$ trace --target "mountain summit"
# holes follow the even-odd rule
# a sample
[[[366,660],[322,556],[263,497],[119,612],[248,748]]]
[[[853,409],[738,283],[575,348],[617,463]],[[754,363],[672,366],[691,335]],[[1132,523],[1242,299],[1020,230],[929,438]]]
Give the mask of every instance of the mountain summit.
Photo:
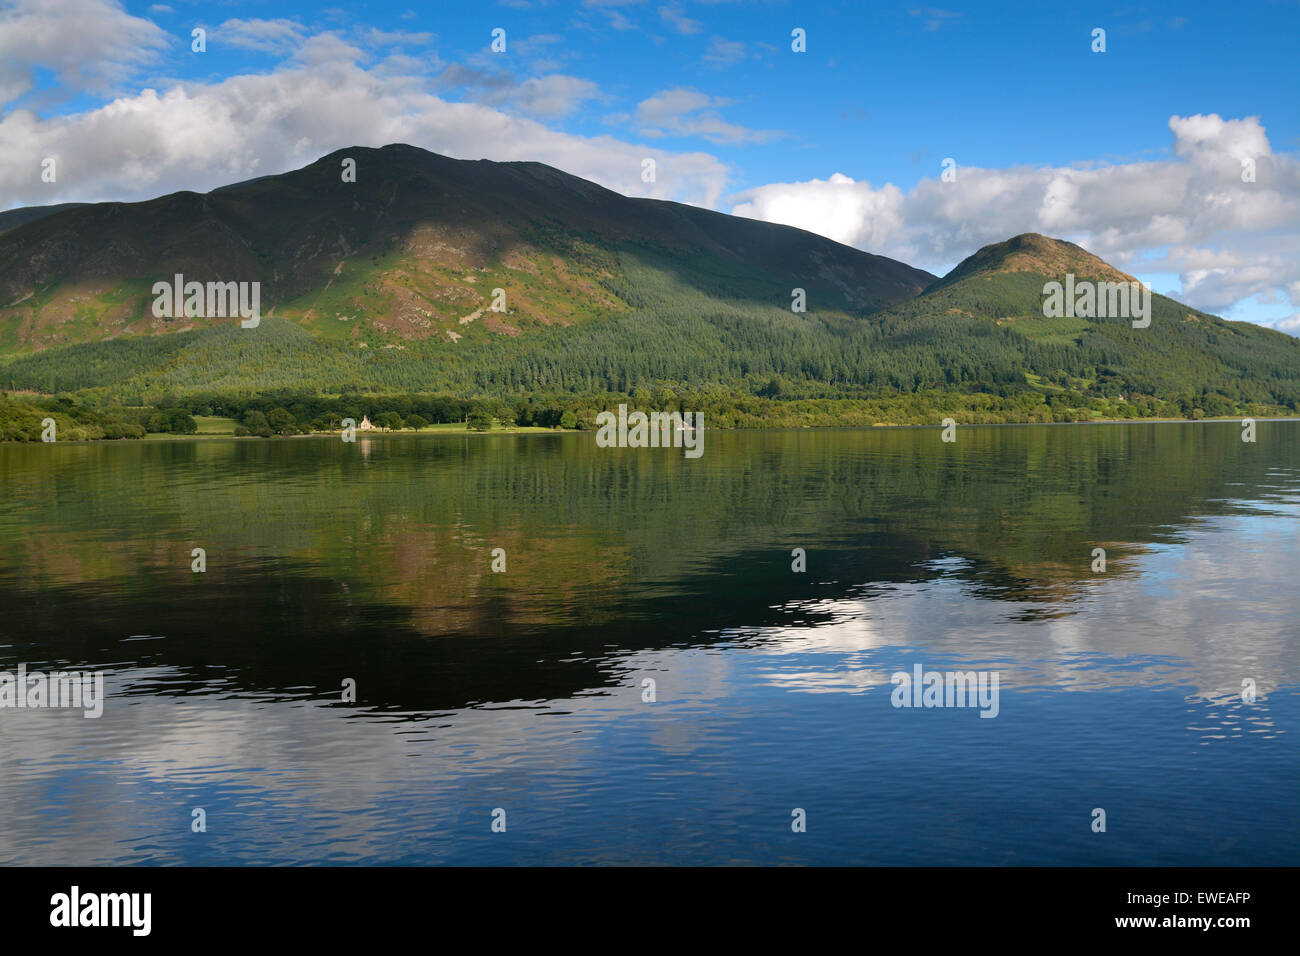
[[[1080,278],[1104,281],[1135,282],[1135,278],[1117,269],[1073,243],[1033,233],[1026,233],[984,247],[962,261],[950,272],[931,286],[927,292],[950,285],[976,274],[1025,273],[1049,276],[1063,276],[1068,273]]]

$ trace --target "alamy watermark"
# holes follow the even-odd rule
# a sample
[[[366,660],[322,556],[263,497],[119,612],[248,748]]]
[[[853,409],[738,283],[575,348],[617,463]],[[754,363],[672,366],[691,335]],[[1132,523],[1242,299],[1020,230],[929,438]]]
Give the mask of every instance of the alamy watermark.
[[[173,282],[160,280],[154,284],[151,291],[154,296],[153,313],[156,318],[177,318],[181,317],[216,318],[241,317],[240,328],[251,329],[260,325],[260,282],[211,282],[185,281],[183,274],[176,273]]]
[[[896,708],[970,707],[980,709],[980,718],[995,718],[999,713],[999,671],[938,672],[925,670],[918,662],[911,672],[895,672],[891,677],[891,683],[897,685],[891,695],[891,703]]]
[[[1088,280],[1076,281],[1074,274],[1066,274],[1064,284],[1052,281],[1043,285],[1043,316],[1050,318],[1072,317],[1087,318],[1104,318],[1109,317],[1132,318],[1132,328],[1147,328],[1151,320],[1151,287],[1142,282],[1095,282]]]
[[[57,928],[102,927],[130,928],[134,937],[150,936],[152,893],[104,893],[82,892],[79,886],[73,884],[68,893],[56,893],[51,898],[50,925]]]
[[[626,404],[619,404],[617,415],[610,411],[602,411],[595,417],[598,428],[596,442],[599,447],[621,447],[640,448],[679,447],[684,449],[684,457],[699,458],[703,452],[703,438],[702,413],[656,412],[647,413],[636,411],[628,413]]]
[[[104,676],[102,672],[59,671],[47,674],[41,671],[28,672],[25,664],[19,664],[16,674],[0,670],[0,709],[14,708],[51,709],[77,708],[84,710],[83,717],[91,719],[100,717],[103,713],[104,695]]]

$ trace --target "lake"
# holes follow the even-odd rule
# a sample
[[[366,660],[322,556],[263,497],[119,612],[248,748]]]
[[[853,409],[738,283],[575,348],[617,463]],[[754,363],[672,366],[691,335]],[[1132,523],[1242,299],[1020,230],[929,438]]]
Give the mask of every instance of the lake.
[[[1253,444],[1233,422],[963,427],[945,444],[938,428],[707,433],[702,458],[684,459],[681,450],[597,448],[593,434],[389,436],[0,446],[0,671],[81,670],[104,674],[103,716],[39,707],[0,709],[0,862],[11,864],[1300,864],[1300,421],[1261,421]],[[897,673],[996,675],[997,707],[901,706]]]

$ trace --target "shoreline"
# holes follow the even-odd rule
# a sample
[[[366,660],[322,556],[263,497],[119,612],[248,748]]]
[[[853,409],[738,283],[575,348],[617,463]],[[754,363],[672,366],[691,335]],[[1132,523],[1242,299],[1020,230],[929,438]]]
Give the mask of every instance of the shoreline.
[[[365,438],[418,438],[460,436],[482,437],[501,436],[553,436],[595,434],[595,430],[565,429],[530,426],[515,426],[482,432],[465,428],[382,431],[378,430],[361,433]],[[138,439],[93,439],[54,442],[60,445],[91,445],[121,442],[145,442],[149,443],[222,440],[239,441],[258,441],[326,438],[339,439],[342,430],[293,435],[274,435],[266,437],[251,435],[238,436],[224,432],[212,432],[181,435],[170,433],[149,433]],[[1232,423],[1239,424],[1246,419],[1239,417],[1220,417],[1195,420],[1174,418],[1130,419],[1101,419],[1084,422],[1044,422],[956,423],[961,428],[1068,427],[1169,424],[1196,425]],[[703,426],[704,431],[735,433],[942,429],[942,424],[912,424],[874,423],[870,425],[833,425],[779,426],[768,428],[724,428]],[[1300,422],[1300,416],[1253,418],[1254,422]],[[0,447],[45,444],[41,442],[2,441]]]

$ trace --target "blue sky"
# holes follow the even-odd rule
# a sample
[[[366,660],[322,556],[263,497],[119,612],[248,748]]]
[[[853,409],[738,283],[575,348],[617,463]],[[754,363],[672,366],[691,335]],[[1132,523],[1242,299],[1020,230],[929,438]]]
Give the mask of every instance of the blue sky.
[[[296,3],[156,4],[110,0],[0,0],[0,208],[66,200],[140,199],[182,188],[203,190],[250,175],[293,169],[337,147],[406,141],[457,157],[542,160],[631,195],[653,195],[796,225],[941,273],[988,241],[1032,230],[1068,238],[1198,307],[1299,332],[1300,286],[1300,3],[1138,5],[1007,3],[945,4],[615,2],[381,3],[329,8]],[[57,154],[61,175],[55,184],[39,182],[39,159]],[[641,182],[641,158],[657,159],[657,182]],[[207,51],[192,52],[190,30],[207,30]],[[493,28],[506,30],[505,53],[489,50]],[[790,49],[794,28],[806,30],[806,53]],[[940,179],[945,157],[956,163],[956,181]],[[1092,51],[1095,28],[1105,29],[1105,53]],[[1254,182],[1241,182],[1245,160],[1254,163]]]

